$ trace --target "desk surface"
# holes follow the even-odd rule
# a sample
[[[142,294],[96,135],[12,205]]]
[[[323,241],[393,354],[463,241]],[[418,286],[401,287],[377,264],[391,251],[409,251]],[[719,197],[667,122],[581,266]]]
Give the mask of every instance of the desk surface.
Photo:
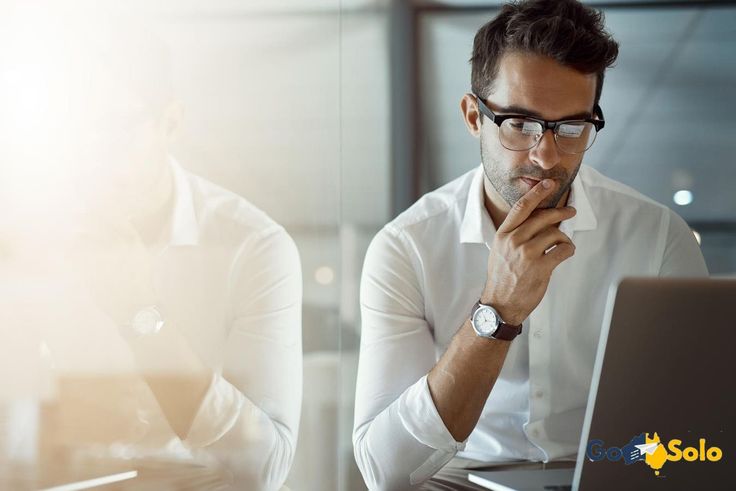
[[[224,490],[232,488],[232,478],[222,471],[195,464],[149,460],[136,461],[130,460],[86,460],[75,464],[34,466],[0,462],[0,489],[11,489],[19,491],[32,490],[65,491],[74,491],[86,489],[158,491],[162,489],[171,490]]]

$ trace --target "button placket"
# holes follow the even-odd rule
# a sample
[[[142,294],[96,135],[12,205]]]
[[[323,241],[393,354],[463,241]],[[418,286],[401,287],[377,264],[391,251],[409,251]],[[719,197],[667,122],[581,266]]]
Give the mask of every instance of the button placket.
[[[543,397],[549,381],[548,377],[550,357],[548,337],[537,335],[549,323],[549,303],[550,289],[539,304],[530,317],[530,326],[532,335],[529,339],[529,351],[530,403],[530,421],[538,421],[547,416],[548,408]]]

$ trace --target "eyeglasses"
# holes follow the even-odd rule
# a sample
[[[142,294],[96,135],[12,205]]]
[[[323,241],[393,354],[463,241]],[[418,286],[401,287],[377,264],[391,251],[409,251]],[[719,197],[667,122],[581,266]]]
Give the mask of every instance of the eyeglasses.
[[[499,128],[499,139],[504,148],[514,151],[526,151],[535,147],[539,142],[547,129],[553,130],[555,142],[561,152],[569,154],[579,154],[584,152],[592,146],[598,133],[605,125],[602,110],[597,103],[593,111],[596,118],[590,118],[575,120],[548,121],[530,116],[514,114],[506,115],[496,115],[483,101],[478,95],[473,94],[477,101],[480,112],[494,122]]]

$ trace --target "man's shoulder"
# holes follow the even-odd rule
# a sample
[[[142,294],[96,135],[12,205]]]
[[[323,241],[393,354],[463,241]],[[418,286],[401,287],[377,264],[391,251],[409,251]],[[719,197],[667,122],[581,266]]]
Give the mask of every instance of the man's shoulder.
[[[455,221],[459,227],[467,200],[469,191],[474,176],[480,169],[476,167],[446,184],[432,191],[425,194],[411,206],[386,225],[386,228],[398,231],[407,231],[421,227],[431,227],[434,223],[441,222],[444,226]]]
[[[243,197],[200,176],[187,171],[183,171],[191,193],[193,207],[201,230],[206,236],[212,235],[220,240],[234,239],[241,240],[254,235],[266,235],[278,231],[283,231],[282,227],[263,211]]]
[[[609,177],[592,167],[583,164],[579,173],[589,200],[596,211],[603,210],[648,210],[652,211],[667,212],[670,208],[650,198],[628,185]]]

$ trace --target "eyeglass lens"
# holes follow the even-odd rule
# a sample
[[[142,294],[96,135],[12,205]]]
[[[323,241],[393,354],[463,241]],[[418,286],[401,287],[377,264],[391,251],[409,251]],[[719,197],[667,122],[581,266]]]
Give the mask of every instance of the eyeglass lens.
[[[499,137],[503,146],[510,150],[522,151],[533,148],[543,136],[544,128],[539,122],[521,118],[511,118],[503,121],[500,127]],[[560,151],[567,153],[582,153],[592,146],[596,136],[596,130],[595,125],[589,122],[572,122],[558,125],[555,129],[555,140]]]

